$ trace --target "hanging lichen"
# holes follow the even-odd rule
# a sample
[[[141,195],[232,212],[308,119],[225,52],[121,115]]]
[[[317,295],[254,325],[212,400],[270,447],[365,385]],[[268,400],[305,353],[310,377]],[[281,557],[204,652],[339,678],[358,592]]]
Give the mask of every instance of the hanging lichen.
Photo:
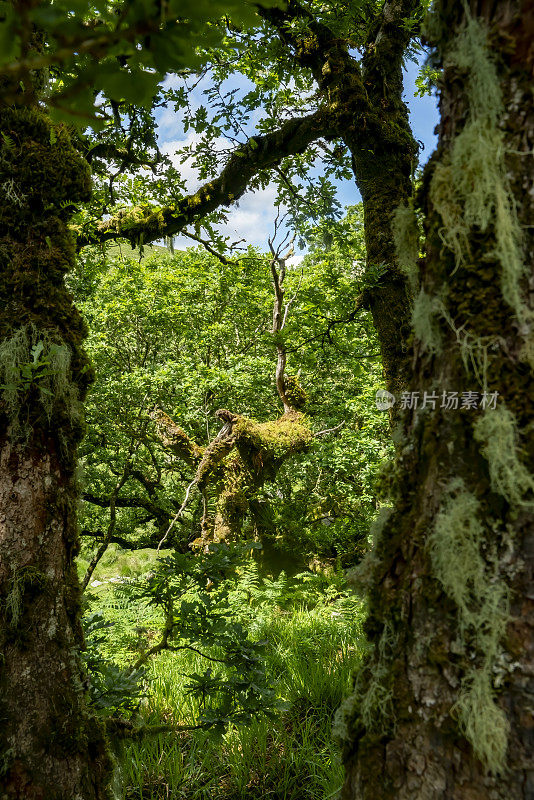
[[[377,647],[378,660],[371,668],[365,668],[356,674],[352,693],[342,703],[335,714],[332,732],[335,739],[342,745],[352,740],[351,728],[355,724],[363,725],[367,731],[383,733],[395,725],[393,702],[393,676],[391,667],[398,641],[398,637],[391,623],[385,622]]]
[[[416,337],[422,344],[427,351],[432,354],[437,354],[441,352],[443,347],[441,334],[439,328],[439,319],[444,316],[445,307],[442,300],[438,297],[434,297],[427,293],[422,288],[415,300],[412,315],[412,321]]]
[[[47,422],[51,422],[54,412],[60,409],[68,416],[71,422],[81,424],[82,408],[78,398],[77,389],[71,378],[71,351],[65,343],[60,344],[53,342],[46,331],[39,331],[32,322],[15,330],[11,337],[0,342],[0,406],[7,414],[11,430],[11,435],[15,438],[28,438],[30,430],[29,419],[21,419],[21,413],[31,392],[35,393]]]
[[[5,600],[5,609],[7,613],[7,618],[11,627],[16,628],[19,624],[24,611],[25,596],[31,588],[42,588],[45,584],[47,579],[39,570],[32,566],[28,566],[23,569],[16,571],[12,577],[10,589]]]
[[[353,568],[348,571],[346,576],[348,581],[362,596],[366,596],[372,587],[375,570],[380,564],[380,559],[377,554],[378,549],[381,543],[383,532],[393,512],[392,507],[384,506],[379,509],[376,517],[371,524],[370,529],[370,533],[371,545],[360,562]]]
[[[467,490],[461,479],[454,479],[449,485],[428,541],[428,546],[434,572],[448,597],[456,604],[458,611],[458,637],[464,646],[471,646],[473,653],[473,666],[467,667],[458,699],[452,711],[457,715],[461,730],[470,742],[478,758],[493,772],[499,772],[504,764],[507,746],[508,724],[505,713],[497,706],[492,682],[493,670],[499,656],[501,645],[510,616],[509,609],[510,600],[508,587],[499,576],[497,555],[487,550],[484,526],[480,519],[480,504],[476,497]]]
[[[488,463],[492,489],[503,496],[512,505],[517,507],[521,506],[534,509],[534,477],[520,460],[519,439],[516,421],[512,413],[502,402],[494,409],[487,408],[474,427],[475,438],[482,443],[482,452]]]
[[[521,282],[525,274],[522,249],[522,235],[513,194],[506,172],[504,134],[499,125],[504,109],[497,68],[488,45],[487,32],[479,22],[468,15],[465,26],[446,53],[446,66],[465,73],[468,113],[465,125],[453,141],[450,149],[435,168],[430,188],[430,199],[444,222],[439,232],[443,242],[454,253],[457,269],[470,257],[470,236],[473,228],[489,234],[485,258],[497,261],[501,268],[501,288],[504,299],[513,308],[518,320],[524,322],[532,317],[522,298]]]
[[[397,264],[407,278],[412,294],[415,294],[418,283],[418,268],[417,264],[419,256],[419,232],[417,218],[412,200],[409,204],[403,204],[397,207],[392,217],[392,230],[396,254]]]

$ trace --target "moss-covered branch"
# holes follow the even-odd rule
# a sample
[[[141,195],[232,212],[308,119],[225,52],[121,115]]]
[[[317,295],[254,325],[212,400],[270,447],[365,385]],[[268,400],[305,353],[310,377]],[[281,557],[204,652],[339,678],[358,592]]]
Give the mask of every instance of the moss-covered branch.
[[[160,409],[153,409],[150,414],[156,425],[159,435],[164,446],[191,466],[197,466],[202,456],[202,448],[189,438],[183,429],[179,426],[164,412]]]
[[[278,130],[268,134],[253,137],[235,150],[219,176],[203,185],[197,192],[181,199],[175,205],[156,209],[148,213],[142,209],[134,208],[101,222],[95,229],[80,235],[77,241],[78,248],[111,240],[126,238],[133,244],[147,244],[166,236],[174,236],[186,226],[212,212],[221,206],[230,206],[238,200],[246,190],[251,180],[259,171],[273,167],[285,157],[302,153],[315,139],[340,135],[340,118],[323,107],[311,115],[286,121]]]
[[[282,41],[291,49],[300,65],[311,70],[314,77],[321,89],[328,85],[332,77],[328,64],[330,59],[341,61],[345,70],[359,77],[359,68],[357,63],[349,54],[347,41],[339,39],[329,27],[314,17],[310,11],[294,0],[289,0],[286,8],[263,8],[258,11],[259,15],[267,22],[275,28]],[[307,35],[297,35],[291,28],[292,23],[306,21]]]
[[[199,548],[214,540],[238,538],[247,514],[255,517],[249,505],[266,480],[273,480],[284,461],[291,456],[305,452],[313,443],[314,435],[308,426],[304,415],[294,410],[290,410],[274,421],[261,422],[236,414],[221,408],[215,415],[223,424],[217,436],[201,451],[201,456],[196,462],[197,469],[193,483],[202,493],[204,505],[201,536],[193,543]],[[166,421],[165,430],[182,430],[165,414]],[[163,445],[173,448],[172,437],[164,436]],[[209,513],[209,506],[215,504],[215,515]]]

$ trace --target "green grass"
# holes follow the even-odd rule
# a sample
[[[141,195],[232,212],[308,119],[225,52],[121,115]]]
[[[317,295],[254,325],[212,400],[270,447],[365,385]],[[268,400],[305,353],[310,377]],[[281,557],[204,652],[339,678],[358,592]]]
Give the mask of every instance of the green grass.
[[[349,693],[351,674],[359,663],[361,638],[361,611],[356,601],[344,590],[340,576],[318,576],[292,581],[251,580],[250,569],[246,569],[234,590],[234,602],[253,639],[266,641],[265,659],[268,678],[285,705],[271,716],[254,719],[249,725],[231,725],[222,736],[201,730],[166,733],[122,745],[115,789],[116,800],[245,800],[262,797],[271,800],[326,800],[336,798],[343,778],[339,751],[331,736],[333,716],[344,695]],[[206,663],[194,653],[163,653],[153,660],[147,673],[146,696],[142,699],[136,721],[141,724],[191,725],[197,722],[201,711],[197,700],[186,694],[187,674],[206,669]],[[143,637],[154,635],[159,620],[153,610],[124,601],[114,584],[104,583],[92,591],[91,606],[115,623],[105,647],[121,664],[132,658],[139,643],[139,628]],[[100,566],[96,580],[108,580],[114,570],[126,568],[123,555],[111,553]],[[137,575],[149,569],[153,553],[135,554],[129,567]]]
[[[287,708],[272,719],[257,719],[248,726],[233,726],[219,739],[204,731],[161,735],[125,746],[121,760],[124,788],[120,798],[136,799],[232,800],[254,798],[270,798],[274,800],[325,800],[336,795],[342,781],[342,769],[338,750],[331,738],[332,715],[349,689],[351,672],[358,663],[358,639],[360,635],[358,622],[334,617],[323,609],[282,612],[273,608],[270,617],[253,633],[268,641],[266,656],[269,674],[281,697],[287,701]],[[201,658],[166,654],[153,663],[150,673],[150,696],[142,711],[143,719],[150,724],[195,722],[199,710],[184,692],[185,673],[203,667]]]

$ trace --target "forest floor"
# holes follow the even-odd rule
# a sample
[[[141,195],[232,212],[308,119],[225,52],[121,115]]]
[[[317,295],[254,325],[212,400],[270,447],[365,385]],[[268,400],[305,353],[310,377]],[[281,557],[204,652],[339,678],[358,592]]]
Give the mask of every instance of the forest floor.
[[[251,639],[265,642],[264,657],[268,681],[275,691],[281,707],[269,714],[231,725],[220,735],[208,730],[179,731],[151,736],[123,744],[117,758],[116,800],[254,800],[335,800],[343,778],[339,750],[331,735],[334,712],[350,689],[351,677],[359,665],[364,642],[361,631],[362,609],[359,600],[348,590],[341,572],[328,575],[309,572],[288,580],[283,572],[276,578],[260,575],[257,565],[251,560],[242,567],[228,590],[234,606]],[[122,582],[142,579],[155,562],[156,551],[122,552],[112,547],[101,561],[88,588],[88,614],[99,613],[110,624],[99,644],[107,659],[122,668],[134,662],[140,651],[157,640],[160,620],[156,609],[125,596],[121,589]],[[133,715],[136,725],[190,725],[198,721],[201,711],[198,700],[187,693],[188,675],[206,670],[206,662],[197,654],[187,651],[176,653],[163,652],[149,662]],[[80,559],[80,572],[86,565]]]

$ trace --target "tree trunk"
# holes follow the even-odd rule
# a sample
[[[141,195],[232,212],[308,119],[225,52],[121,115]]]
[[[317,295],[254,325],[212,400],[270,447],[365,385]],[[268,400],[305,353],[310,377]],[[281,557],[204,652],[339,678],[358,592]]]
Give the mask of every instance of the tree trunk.
[[[418,161],[418,145],[411,130],[407,107],[403,100],[403,58],[410,37],[407,29],[399,20],[414,13],[419,4],[413,0],[387,0],[376,20],[378,26],[373,43],[367,50],[362,60],[361,78],[367,94],[368,111],[357,125],[349,127],[344,139],[351,152],[353,169],[363,203],[367,267],[366,273],[369,284],[368,302],[379,341],[385,382],[388,390],[397,396],[406,389],[411,376],[411,365],[409,359],[412,300],[410,283],[401,267],[395,250],[394,213],[398,207],[410,205],[413,189],[412,177]],[[398,416],[394,407],[394,420]]]
[[[92,373],[80,345],[87,331],[64,285],[64,274],[74,264],[74,248],[67,226],[69,204],[90,197],[89,169],[72,147],[66,129],[53,127],[40,110],[0,106],[0,191],[3,195],[0,213],[0,745],[0,797],[4,800],[101,800],[106,799],[110,765],[103,728],[86,708],[84,677],[78,653],[83,641],[80,620],[79,586],[74,559],[79,547],[76,523],[76,449],[83,432],[82,402]]]
[[[369,591],[369,615],[366,626],[372,650],[337,718],[336,730],[344,745],[346,772],[343,800],[439,800],[531,800],[534,796],[534,437],[534,361],[532,291],[534,285],[533,188],[534,113],[531,86],[534,57],[531,41],[534,8],[532,0],[462,4],[441,0],[433,14],[428,29],[443,66],[439,147],[425,172],[421,199],[425,222],[426,251],[414,313],[415,341],[410,391],[419,392],[418,407],[406,409],[404,435],[391,476],[393,508],[376,523],[374,550],[354,575]],[[468,391],[478,392],[477,407],[469,407]]]

